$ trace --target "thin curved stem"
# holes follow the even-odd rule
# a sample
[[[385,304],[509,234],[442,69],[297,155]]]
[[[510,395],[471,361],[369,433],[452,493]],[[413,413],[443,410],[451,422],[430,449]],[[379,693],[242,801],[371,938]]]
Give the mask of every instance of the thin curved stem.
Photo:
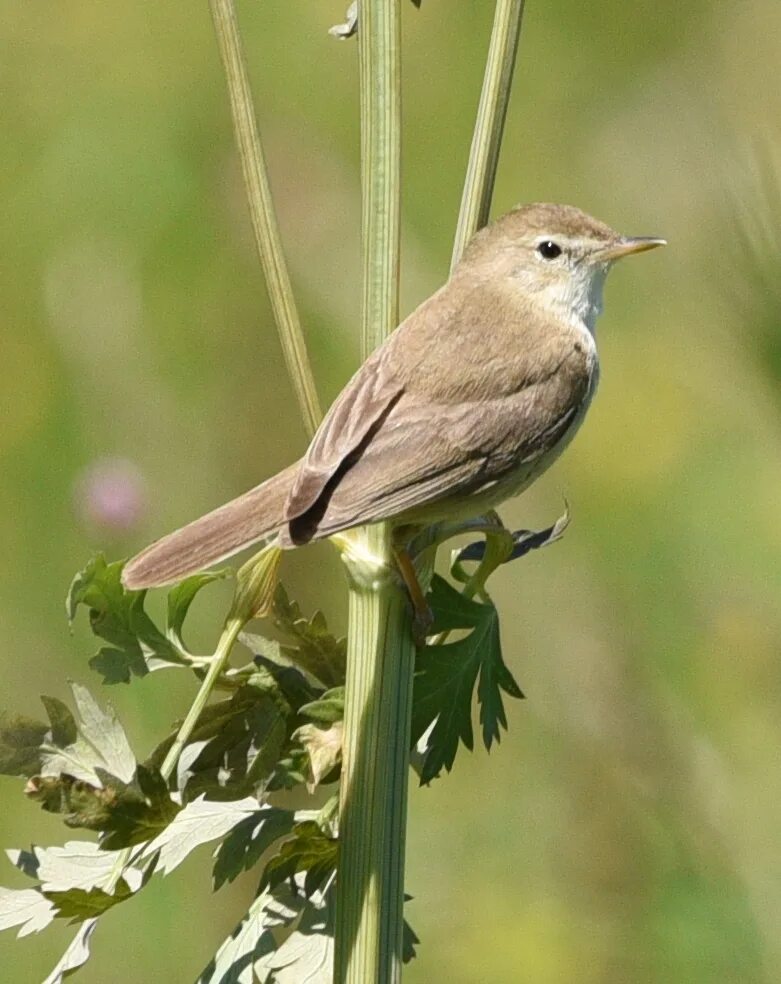
[[[269,183],[268,173],[256,119],[238,25],[234,0],[210,0],[213,22],[226,77],[236,141],[240,155],[254,235],[290,378],[294,388],[305,427],[311,437],[323,417],[283,249]]]
[[[483,84],[467,169],[452,257],[451,269],[458,263],[467,244],[474,234],[488,222],[518,47],[525,0],[497,0],[495,15]]]

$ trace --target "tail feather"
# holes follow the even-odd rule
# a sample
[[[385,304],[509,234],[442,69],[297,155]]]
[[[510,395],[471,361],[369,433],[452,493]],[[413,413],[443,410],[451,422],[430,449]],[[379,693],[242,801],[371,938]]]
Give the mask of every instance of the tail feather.
[[[294,464],[260,485],[182,528],[156,541],[129,561],[123,569],[122,580],[127,589],[147,588],[169,584],[221,561],[245,548],[274,536],[283,524],[285,503],[299,465]]]

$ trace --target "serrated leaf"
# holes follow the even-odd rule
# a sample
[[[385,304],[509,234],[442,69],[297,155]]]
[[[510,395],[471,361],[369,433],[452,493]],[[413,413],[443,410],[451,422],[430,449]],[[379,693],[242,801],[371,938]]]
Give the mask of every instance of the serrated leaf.
[[[295,814],[291,811],[264,806],[242,820],[235,826],[216,851],[213,875],[215,891],[227,882],[233,881],[238,875],[254,866],[275,841],[291,832],[295,822]]]
[[[117,719],[113,707],[109,705],[104,713],[86,688],[76,683],[72,683],[71,687],[79,716],[78,730],[81,735],[99,754],[102,761],[97,766],[127,783],[133,776],[136,766],[135,758],[124,730]]]
[[[118,867],[123,866],[123,877],[132,891],[136,891],[141,885],[143,875],[139,870],[126,864],[126,859],[122,851],[106,851],[93,841],[71,841],[60,847],[45,848],[34,846],[31,851],[6,851],[9,858],[16,867],[40,881],[45,891],[66,891],[70,889],[89,891],[94,888],[109,890],[113,883]]]
[[[336,638],[329,630],[324,614],[318,610],[308,619],[303,616],[297,603],[289,598],[281,583],[276,590],[272,612],[274,622],[278,629],[291,639],[291,645],[283,647],[284,654],[298,666],[313,676],[328,688],[342,685],[345,679],[346,665],[346,638]]]
[[[106,817],[99,828],[103,833],[102,846],[108,851],[139,844],[155,837],[170,824],[181,808],[170,796],[166,782],[158,771],[138,765],[133,783],[116,790],[117,798],[108,808]]]
[[[230,699],[216,702],[206,707],[183,752],[186,767],[178,771],[179,788],[187,802],[202,794],[213,800],[240,799],[264,787],[273,773],[288,734],[288,717],[291,709],[285,702],[248,682],[238,688]],[[155,749],[146,764],[158,769],[175,739],[178,727]],[[197,746],[197,754],[190,753],[193,745]]]
[[[267,862],[261,881],[261,888],[273,889],[282,882],[299,874],[304,874],[304,889],[306,894],[310,895],[319,888],[335,869],[338,850],[338,841],[326,835],[315,821],[306,821],[293,827],[293,836],[282,844],[278,853]]]
[[[335,882],[331,881],[325,891],[313,893],[307,900],[297,919],[286,928],[287,935],[277,948],[255,962],[254,969],[258,979],[265,984],[332,984],[333,971],[335,914]],[[405,964],[415,957],[415,946],[419,940],[405,919],[403,926],[402,959]],[[303,886],[299,875],[294,883],[299,889]]]
[[[275,892],[262,892],[256,897],[245,916],[220,947],[212,960],[199,977],[196,984],[253,984],[256,979],[254,965],[277,948],[278,942],[275,932],[288,929],[295,921],[306,904],[304,897],[291,891],[288,886],[282,886]]]
[[[304,748],[293,743],[287,749],[278,762],[266,788],[268,792],[293,789],[296,785],[304,785],[308,781],[309,767],[309,756]]]
[[[63,891],[57,891],[43,890],[45,897],[55,905],[57,917],[69,919],[73,922],[78,922],[100,916],[104,912],[125,900],[133,894],[130,888],[124,880],[120,879],[112,894],[97,888],[86,890],[74,888]]]
[[[493,605],[480,604],[464,597],[440,577],[434,576],[430,598],[434,614],[433,633],[456,629],[471,630],[465,637],[455,642],[421,647],[417,654],[413,695],[412,738],[414,744],[434,721],[421,773],[421,783],[428,783],[444,768],[451,770],[460,740],[469,750],[473,748],[472,697],[479,675],[478,693],[483,739],[487,749],[500,735],[500,726],[507,727],[501,691],[513,697],[523,696],[502,658],[498,615]]]
[[[74,578],[66,602],[68,617],[72,622],[80,604],[88,607],[92,632],[111,645],[103,648],[90,660],[90,665],[103,674],[105,684],[128,683],[133,675],[141,676],[162,665],[185,665],[183,658],[171,641],[159,631],[144,610],[145,591],[126,591],[121,582],[122,562],[107,564],[102,555],[98,555]]]
[[[124,783],[98,768],[98,786],[64,775],[53,777],[35,777],[29,781],[25,791],[30,798],[38,800],[47,811],[63,814],[64,823],[70,827],[79,827],[103,833],[102,847],[106,850],[115,850],[153,838],[170,823],[181,807],[170,798],[166,784],[158,772],[139,765],[131,783]]]
[[[166,875],[180,865],[188,854],[200,845],[223,837],[242,821],[257,814],[259,810],[258,800],[251,796],[238,801],[211,802],[202,796],[185,806],[165,829],[145,847],[141,857],[146,858],[159,854],[156,869]]]
[[[305,896],[305,876],[299,873],[273,890],[261,891],[235,930],[219,949],[215,957],[199,978],[197,984],[253,984],[257,980],[263,984],[332,984],[334,932],[335,882],[332,878],[324,891],[316,890]],[[412,959],[417,938],[405,921],[403,943],[403,961]]]
[[[84,921],[60,960],[43,984],[59,984],[86,963],[90,955],[89,943],[98,921],[96,917]]]
[[[199,573],[184,579],[169,591],[167,597],[167,631],[180,641],[183,625],[193,601],[202,588],[215,581],[223,579],[234,573],[228,568],[215,571]]]
[[[325,685],[313,675],[295,664],[294,659],[297,650],[282,646],[278,641],[269,639],[259,635],[242,632],[238,639],[253,654],[260,678],[257,682],[271,692],[271,681],[276,691],[295,712],[303,705],[314,700],[325,691]]]
[[[293,930],[275,951],[255,962],[254,969],[258,978],[271,984],[331,984],[333,977],[335,907],[334,893],[332,889],[324,894],[319,892],[309,898]]]
[[[405,919],[403,924],[402,937],[402,959],[403,963],[410,963],[416,956],[416,947],[421,942],[410,925]]]
[[[30,777],[40,771],[40,747],[50,729],[46,724],[23,716],[11,716],[3,712],[0,716],[0,773],[6,775]]]
[[[72,690],[80,719],[76,723],[62,703],[52,698],[45,698],[45,705],[52,719],[51,741],[41,746],[41,776],[45,778],[67,775],[100,787],[97,770],[102,769],[124,782],[130,782],[135,771],[136,763],[125,733],[110,706],[106,712],[102,711],[86,689],[73,682]],[[75,726],[77,738],[70,744],[57,744],[72,737]]]
[[[486,606],[466,597],[459,591],[454,588],[441,576],[435,575],[432,580],[430,591],[427,598],[435,620],[429,630],[431,635],[459,629],[473,628],[479,626],[486,616]]]
[[[20,927],[16,937],[20,938],[35,932],[39,932],[51,923],[56,915],[56,909],[52,902],[45,898],[39,890],[35,889],[16,890],[0,888],[0,930],[16,927]]]
[[[190,767],[191,774],[184,791],[188,800],[202,793],[207,793],[210,799],[239,799],[264,787],[274,770],[287,735],[287,717],[273,700],[248,694],[242,687],[230,701],[229,714],[219,732],[206,743]]]

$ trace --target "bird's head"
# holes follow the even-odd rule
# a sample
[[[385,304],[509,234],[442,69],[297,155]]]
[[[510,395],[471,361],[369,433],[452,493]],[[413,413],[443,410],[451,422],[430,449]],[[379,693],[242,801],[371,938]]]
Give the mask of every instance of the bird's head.
[[[535,203],[514,209],[475,236],[465,253],[463,262],[468,268],[485,275],[508,280],[532,300],[551,310],[558,316],[583,322],[591,331],[602,306],[602,288],[608,271],[617,259],[667,244],[664,239],[648,237],[627,237],[573,206]]]

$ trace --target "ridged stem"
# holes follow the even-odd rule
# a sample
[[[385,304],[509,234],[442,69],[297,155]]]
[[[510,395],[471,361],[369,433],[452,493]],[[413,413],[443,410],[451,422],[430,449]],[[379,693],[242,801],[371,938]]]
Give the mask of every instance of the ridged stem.
[[[282,245],[270,188],[267,168],[258,129],[238,24],[234,0],[209,0],[217,40],[226,78],[236,141],[240,156],[254,236],[282,346],[287,368],[307,431],[311,437],[322,418],[322,414]]]
[[[412,686],[415,652],[410,630],[408,602],[399,589],[394,571],[363,558],[344,557],[351,571],[348,663],[340,815],[340,850],[337,889],[335,982],[389,984],[400,981],[404,888],[404,871]],[[383,527],[365,530],[361,545],[366,551],[385,552]]]
[[[410,727],[414,654],[407,603],[394,573],[389,526],[381,525],[358,531],[344,557],[350,571],[349,628],[340,812],[334,979],[338,984],[397,984],[401,976],[405,845]],[[396,326],[398,313],[401,108],[400,81],[400,0],[361,0],[359,36],[363,210],[363,354],[365,358]]]

